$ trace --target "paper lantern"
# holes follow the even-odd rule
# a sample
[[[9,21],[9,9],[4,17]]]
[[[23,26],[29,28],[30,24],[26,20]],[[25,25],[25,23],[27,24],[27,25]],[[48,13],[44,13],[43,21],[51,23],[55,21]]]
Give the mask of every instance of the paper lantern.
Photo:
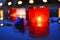
[[[9,16],[10,14],[9,19],[14,22],[16,20],[17,16],[16,12],[16,8],[11,8],[9,11]]]
[[[30,25],[30,36],[37,37],[35,38],[39,37],[43,37],[48,36],[49,30],[49,11],[48,7],[45,7],[41,8],[29,8],[28,10],[28,14]]]

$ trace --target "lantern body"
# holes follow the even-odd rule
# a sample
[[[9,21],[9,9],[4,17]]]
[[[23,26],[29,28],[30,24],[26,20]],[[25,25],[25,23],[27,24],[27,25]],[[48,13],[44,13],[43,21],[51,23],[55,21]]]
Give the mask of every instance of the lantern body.
[[[17,16],[16,12],[16,8],[13,8],[9,10],[9,19],[14,22],[16,20]]]
[[[36,37],[43,37],[48,36],[49,30],[49,12],[48,7],[43,7],[45,8],[30,8],[28,9],[28,13],[30,25],[30,36],[38,38]]]

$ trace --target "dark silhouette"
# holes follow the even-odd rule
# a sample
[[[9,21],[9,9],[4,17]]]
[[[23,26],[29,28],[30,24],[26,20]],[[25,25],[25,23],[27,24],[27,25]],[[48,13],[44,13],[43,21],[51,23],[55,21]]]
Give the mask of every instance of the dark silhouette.
[[[23,18],[19,19],[18,17],[19,20],[15,23],[15,27],[19,30],[20,30],[20,32],[24,33],[24,19]]]

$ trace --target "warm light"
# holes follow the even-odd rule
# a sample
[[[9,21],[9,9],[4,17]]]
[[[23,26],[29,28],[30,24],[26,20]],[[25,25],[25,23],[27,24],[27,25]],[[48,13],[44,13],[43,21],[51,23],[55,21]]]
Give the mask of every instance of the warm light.
[[[3,10],[0,10],[0,20],[3,20]]]
[[[0,6],[4,5],[2,4],[4,3],[0,3]]]
[[[29,3],[32,4],[34,3],[34,0],[29,0]]]
[[[14,14],[12,14],[10,15],[16,17],[16,16],[15,12]]]
[[[60,19],[60,7],[58,10],[58,16]]]
[[[1,23],[0,26],[3,26],[5,24]]]
[[[26,18],[26,12],[25,8],[17,8],[17,16],[21,18]]]
[[[37,26],[39,26],[40,27],[42,23],[40,22],[42,22],[42,18],[40,17],[38,17],[36,21],[37,22]]]
[[[60,23],[60,19],[58,22]]]
[[[41,19],[43,18],[39,17],[38,16],[37,21],[41,22],[43,20]]]
[[[41,0],[45,3],[47,3],[47,0]]]
[[[42,25],[41,24],[37,24],[37,26],[41,27]]]
[[[9,7],[11,4],[12,6],[12,2],[8,2]]]
[[[22,5],[22,1],[18,1],[19,6],[21,3]]]
[[[8,12],[9,13],[10,13],[9,9]]]
[[[58,0],[59,1],[60,3],[60,0]]]

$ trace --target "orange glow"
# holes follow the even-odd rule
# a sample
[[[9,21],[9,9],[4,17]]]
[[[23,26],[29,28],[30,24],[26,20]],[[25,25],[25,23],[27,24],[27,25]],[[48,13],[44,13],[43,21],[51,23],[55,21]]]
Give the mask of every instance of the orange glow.
[[[14,14],[11,14],[11,16],[16,17],[17,16],[15,12]]]
[[[60,19],[60,7],[58,10],[58,16]]]
[[[42,26],[41,21],[42,23],[42,18],[40,17],[38,17],[36,21],[37,22],[37,26]]]
[[[0,10],[0,20],[3,20],[4,19],[3,10]]]
[[[38,23],[37,26],[41,27],[42,26],[41,23]]]
[[[41,22],[42,20],[41,16],[40,18],[39,16],[37,19],[38,22]]]

